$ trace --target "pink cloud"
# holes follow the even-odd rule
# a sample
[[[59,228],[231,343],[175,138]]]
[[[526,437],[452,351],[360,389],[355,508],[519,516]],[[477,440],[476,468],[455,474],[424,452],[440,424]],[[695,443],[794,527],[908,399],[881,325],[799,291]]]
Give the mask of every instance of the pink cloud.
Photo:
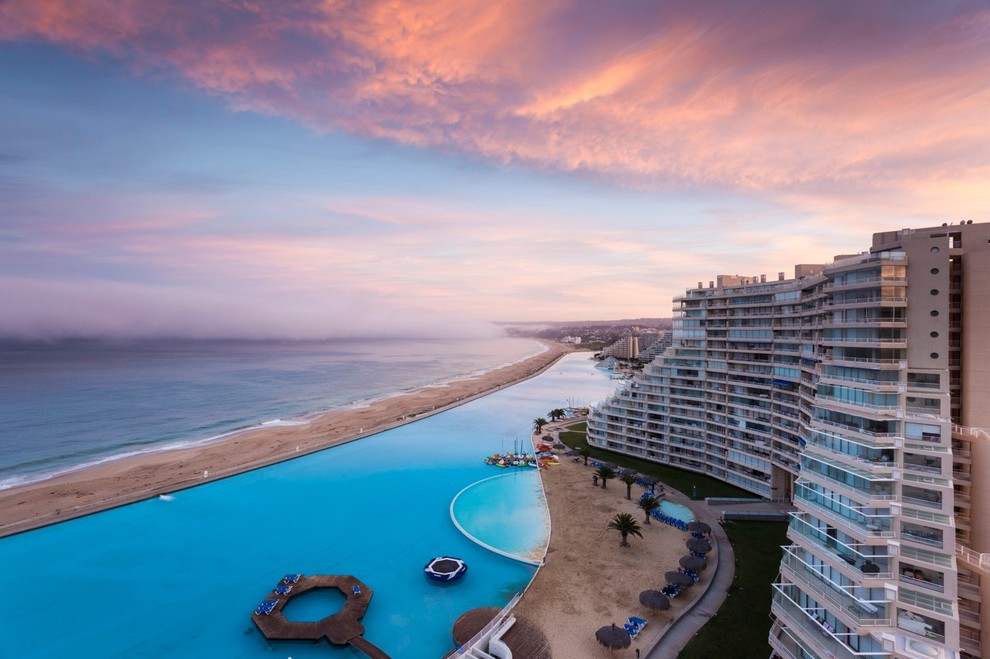
[[[989,12],[982,3],[827,2],[665,3],[600,8],[597,3],[452,0],[433,2],[309,2],[192,4],[145,1],[79,3],[72,0],[9,0],[0,7],[0,39],[40,39],[81,51],[108,52],[126,61],[137,73],[170,71],[205,91],[225,97],[233,108],[283,115],[320,131],[343,131],[552,170],[589,172],[639,187],[721,186],[737,190],[804,190],[827,196],[833,190],[911,191],[926,180],[954,180],[956,190],[971,196],[990,165],[990,126],[984,117],[990,102]]]

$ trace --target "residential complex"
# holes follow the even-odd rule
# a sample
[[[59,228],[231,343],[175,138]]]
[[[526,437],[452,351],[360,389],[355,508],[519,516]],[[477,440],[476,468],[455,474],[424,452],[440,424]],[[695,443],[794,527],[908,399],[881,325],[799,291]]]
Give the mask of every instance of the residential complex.
[[[875,234],[870,250],[822,265],[797,265],[793,278],[722,276],[675,299],[674,343],[631,382],[592,411],[588,423],[589,444],[712,476],[768,499],[785,499],[795,506],[773,596],[770,642],[776,656],[791,658],[873,657],[948,658],[990,656],[990,621],[983,615],[981,583],[990,584],[990,516],[990,315],[990,224],[962,224]]]

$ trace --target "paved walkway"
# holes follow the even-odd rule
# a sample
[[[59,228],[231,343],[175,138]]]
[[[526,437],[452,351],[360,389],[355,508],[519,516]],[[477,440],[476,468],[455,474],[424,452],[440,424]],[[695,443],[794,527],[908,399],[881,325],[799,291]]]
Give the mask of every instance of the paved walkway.
[[[705,500],[692,500],[681,492],[667,487],[667,498],[689,507],[694,513],[696,519],[707,523],[711,526],[717,549],[717,563],[703,595],[693,603],[692,607],[671,623],[654,644],[643,651],[642,657],[653,659],[665,659],[676,657],[718,610],[727,598],[729,589],[735,577],[736,561],[732,545],[719,521],[724,510],[743,510],[757,512],[779,512],[795,509],[787,504],[766,502],[720,506],[709,506]]]

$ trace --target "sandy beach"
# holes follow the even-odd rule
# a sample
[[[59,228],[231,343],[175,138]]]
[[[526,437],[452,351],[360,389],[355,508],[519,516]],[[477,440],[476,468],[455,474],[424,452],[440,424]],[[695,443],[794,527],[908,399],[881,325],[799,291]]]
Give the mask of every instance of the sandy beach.
[[[566,345],[543,341],[547,350],[534,357],[478,376],[381,400],[364,407],[332,411],[313,419],[305,425],[269,427],[244,431],[200,447],[150,453],[114,461],[40,481],[0,491],[0,537],[140,500],[232,475],[358,439],[446,409],[540,373],[574,348]]]
[[[639,603],[639,592],[649,589],[661,589],[666,583],[664,572],[679,569],[678,561],[686,552],[685,542],[689,534],[654,520],[648,525],[644,523],[645,513],[635,505],[644,488],[632,485],[632,500],[626,500],[626,485],[617,479],[608,481],[606,490],[592,484],[595,468],[562,456],[562,463],[542,472],[543,482],[552,522],[551,537],[545,563],[513,611],[534,623],[546,633],[554,657],[634,657],[638,647],[644,657],[668,626],[700,596],[712,574],[713,553],[708,569],[702,573],[702,581],[674,598],[671,609],[654,614]],[[650,621],[629,648],[611,652],[596,642],[595,633],[600,627],[614,623],[621,628],[630,615]],[[632,514],[641,524],[643,538],[629,536],[629,547],[619,547],[620,535],[606,527],[611,518],[622,511]]]

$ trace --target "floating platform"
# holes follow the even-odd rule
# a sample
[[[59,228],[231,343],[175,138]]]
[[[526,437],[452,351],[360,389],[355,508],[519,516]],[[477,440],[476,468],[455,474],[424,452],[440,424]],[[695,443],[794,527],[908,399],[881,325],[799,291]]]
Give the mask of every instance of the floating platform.
[[[267,640],[303,640],[316,641],[324,638],[334,645],[340,646],[351,645],[373,659],[390,659],[388,655],[363,637],[365,629],[359,621],[365,613],[373,595],[373,591],[353,576],[329,575],[289,575],[269,594],[265,601],[273,603],[266,607],[262,605],[255,611],[251,618]],[[344,595],[346,600],[341,610],[330,616],[314,622],[291,622],[284,617],[282,609],[292,598],[315,589],[336,589]]]

